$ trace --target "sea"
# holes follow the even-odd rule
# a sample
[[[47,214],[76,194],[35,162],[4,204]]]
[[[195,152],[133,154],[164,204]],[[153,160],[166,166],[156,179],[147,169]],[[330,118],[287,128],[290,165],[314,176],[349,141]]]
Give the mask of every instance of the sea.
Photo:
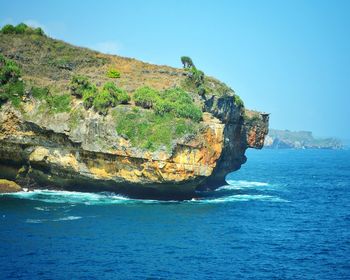
[[[198,193],[198,199],[183,201],[164,201],[133,199],[113,193],[89,193],[43,190],[0,195],[0,279],[350,279],[350,150],[266,150],[247,150],[248,161],[238,171],[228,174],[225,185],[214,191]]]

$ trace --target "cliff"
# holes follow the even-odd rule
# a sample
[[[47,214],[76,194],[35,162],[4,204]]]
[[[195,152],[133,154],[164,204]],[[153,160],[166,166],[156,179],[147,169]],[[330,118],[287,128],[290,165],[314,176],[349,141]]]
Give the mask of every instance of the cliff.
[[[234,91],[214,78],[208,77],[194,67],[187,69],[182,69],[153,65],[132,59],[108,55],[77,47],[49,38],[42,34],[29,33],[19,34],[0,34],[0,51],[4,58],[1,67],[15,63],[21,69],[21,75],[3,82],[0,91],[2,103],[0,110],[0,177],[12,179],[27,187],[58,188],[83,191],[114,191],[140,197],[184,198],[193,196],[196,189],[215,188],[223,184],[226,173],[239,169],[246,160],[244,153],[247,148],[262,148],[268,129],[268,115],[247,111]],[[78,91],[79,86],[86,86],[81,95]]]
[[[311,131],[296,131],[282,130],[270,129],[269,133],[266,137],[264,147],[271,149],[324,149],[342,149],[343,146],[340,140],[333,138],[315,138]]]

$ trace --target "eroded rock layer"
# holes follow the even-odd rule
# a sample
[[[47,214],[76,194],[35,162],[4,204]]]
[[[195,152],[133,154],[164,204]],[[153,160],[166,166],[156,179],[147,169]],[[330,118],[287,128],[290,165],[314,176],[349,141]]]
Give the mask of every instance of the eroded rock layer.
[[[247,147],[261,148],[267,129],[267,120],[262,119],[254,124],[245,123],[243,116],[244,111],[236,108],[231,98],[216,99],[215,104],[207,104],[202,123],[202,128],[199,134],[189,139],[180,139],[175,142],[171,151],[165,149],[152,152],[133,147],[128,141],[118,135],[113,127],[113,122],[109,116],[104,117],[87,111],[77,127],[72,127],[69,122],[69,114],[64,113],[52,115],[38,114],[40,106],[35,101],[27,102],[20,111],[8,104],[4,105],[0,112],[0,157],[1,161],[0,176],[12,178],[16,175],[18,181],[29,185],[87,191],[102,190],[115,191],[140,196],[192,196],[196,188],[214,188],[224,183],[225,176],[228,172],[237,170],[246,159],[244,153]],[[10,165],[13,172],[8,171]]]

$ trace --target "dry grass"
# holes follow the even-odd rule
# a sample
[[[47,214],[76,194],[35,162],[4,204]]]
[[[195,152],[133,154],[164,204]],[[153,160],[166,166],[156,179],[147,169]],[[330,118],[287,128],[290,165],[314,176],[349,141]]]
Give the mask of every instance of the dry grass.
[[[94,83],[99,87],[108,81],[114,80],[118,86],[131,93],[138,88],[144,86],[148,86],[158,90],[162,90],[173,87],[183,87],[190,91],[196,91],[190,86],[185,86],[187,81],[184,70],[167,66],[150,64],[135,59],[122,57],[115,55],[107,55],[85,48],[77,47],[69,44],[62,41],[43,36],[23,34],[19,35],[11,34],[0,34],[0,52],[9,58],[17,62],[22,68],[23,76],[25,80],[38,86],[54,86],[63,91],[68,90],[68,84],[72,76],[76,74],[86,75]],[[221,82],[213,78],[206,76],[204,85],[208,94],[223,95],[227,94],[232,95],[234,91]],[[106,74],[109,68],[117,69],[120,73],[121,77],[117,79],[108,78]]]
[[[100,85],[113,79],[107,77],[106,72],[111,68],[118,70],[121,74],[120,78],[115,80],[120,87],[130,92],[142,86],[149,86],[154,88],[160,90],[175,86],[179,86],[184,79],[183,70],[166,66],[162,66],[154,65],[133,59],[112,55],[107,55],[84,48],[73,46],[64,42],[43,36],[27,35],[14,35],[0,34],[0,50],[5,56],[14,60],[22,67],[24,79],[33,83],[39,86],[54,86],[62,90],[66,90],[70,79],[74,74],[80,74],[88,76],[93,83]]]

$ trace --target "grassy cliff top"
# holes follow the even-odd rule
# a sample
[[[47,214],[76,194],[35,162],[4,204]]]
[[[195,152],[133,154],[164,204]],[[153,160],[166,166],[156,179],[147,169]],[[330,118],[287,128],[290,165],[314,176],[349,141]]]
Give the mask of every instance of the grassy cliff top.
[[[117,81],[119,87],[131,92],[142,86],[148,86],[159,90],[163,90],[172,87],[184,87],[188,90],[191,90],[191,85],[186,84],[186,70],[167,66],[154,65],[130,58],[123,57],[115,55],[107,55],[85,48],[74,46],[65,42],[51,38],[42,33],[29,31],[20,33],[12,32],[0,32],[0,52],[6,57],[12,59],[21,66],[23,78],[40,86],[49,86],[53,85],[60,90],[65,90],[69,81],[73,75],[79,74],[87,76],[94,84],[101,85],[111,80],[106,74],[111,69],[115,69],[121,74]],[[228,87],[223,83],[211,77],[204,76],[204,83],[207,91],[213,94],[233,94],[233,90]]]

